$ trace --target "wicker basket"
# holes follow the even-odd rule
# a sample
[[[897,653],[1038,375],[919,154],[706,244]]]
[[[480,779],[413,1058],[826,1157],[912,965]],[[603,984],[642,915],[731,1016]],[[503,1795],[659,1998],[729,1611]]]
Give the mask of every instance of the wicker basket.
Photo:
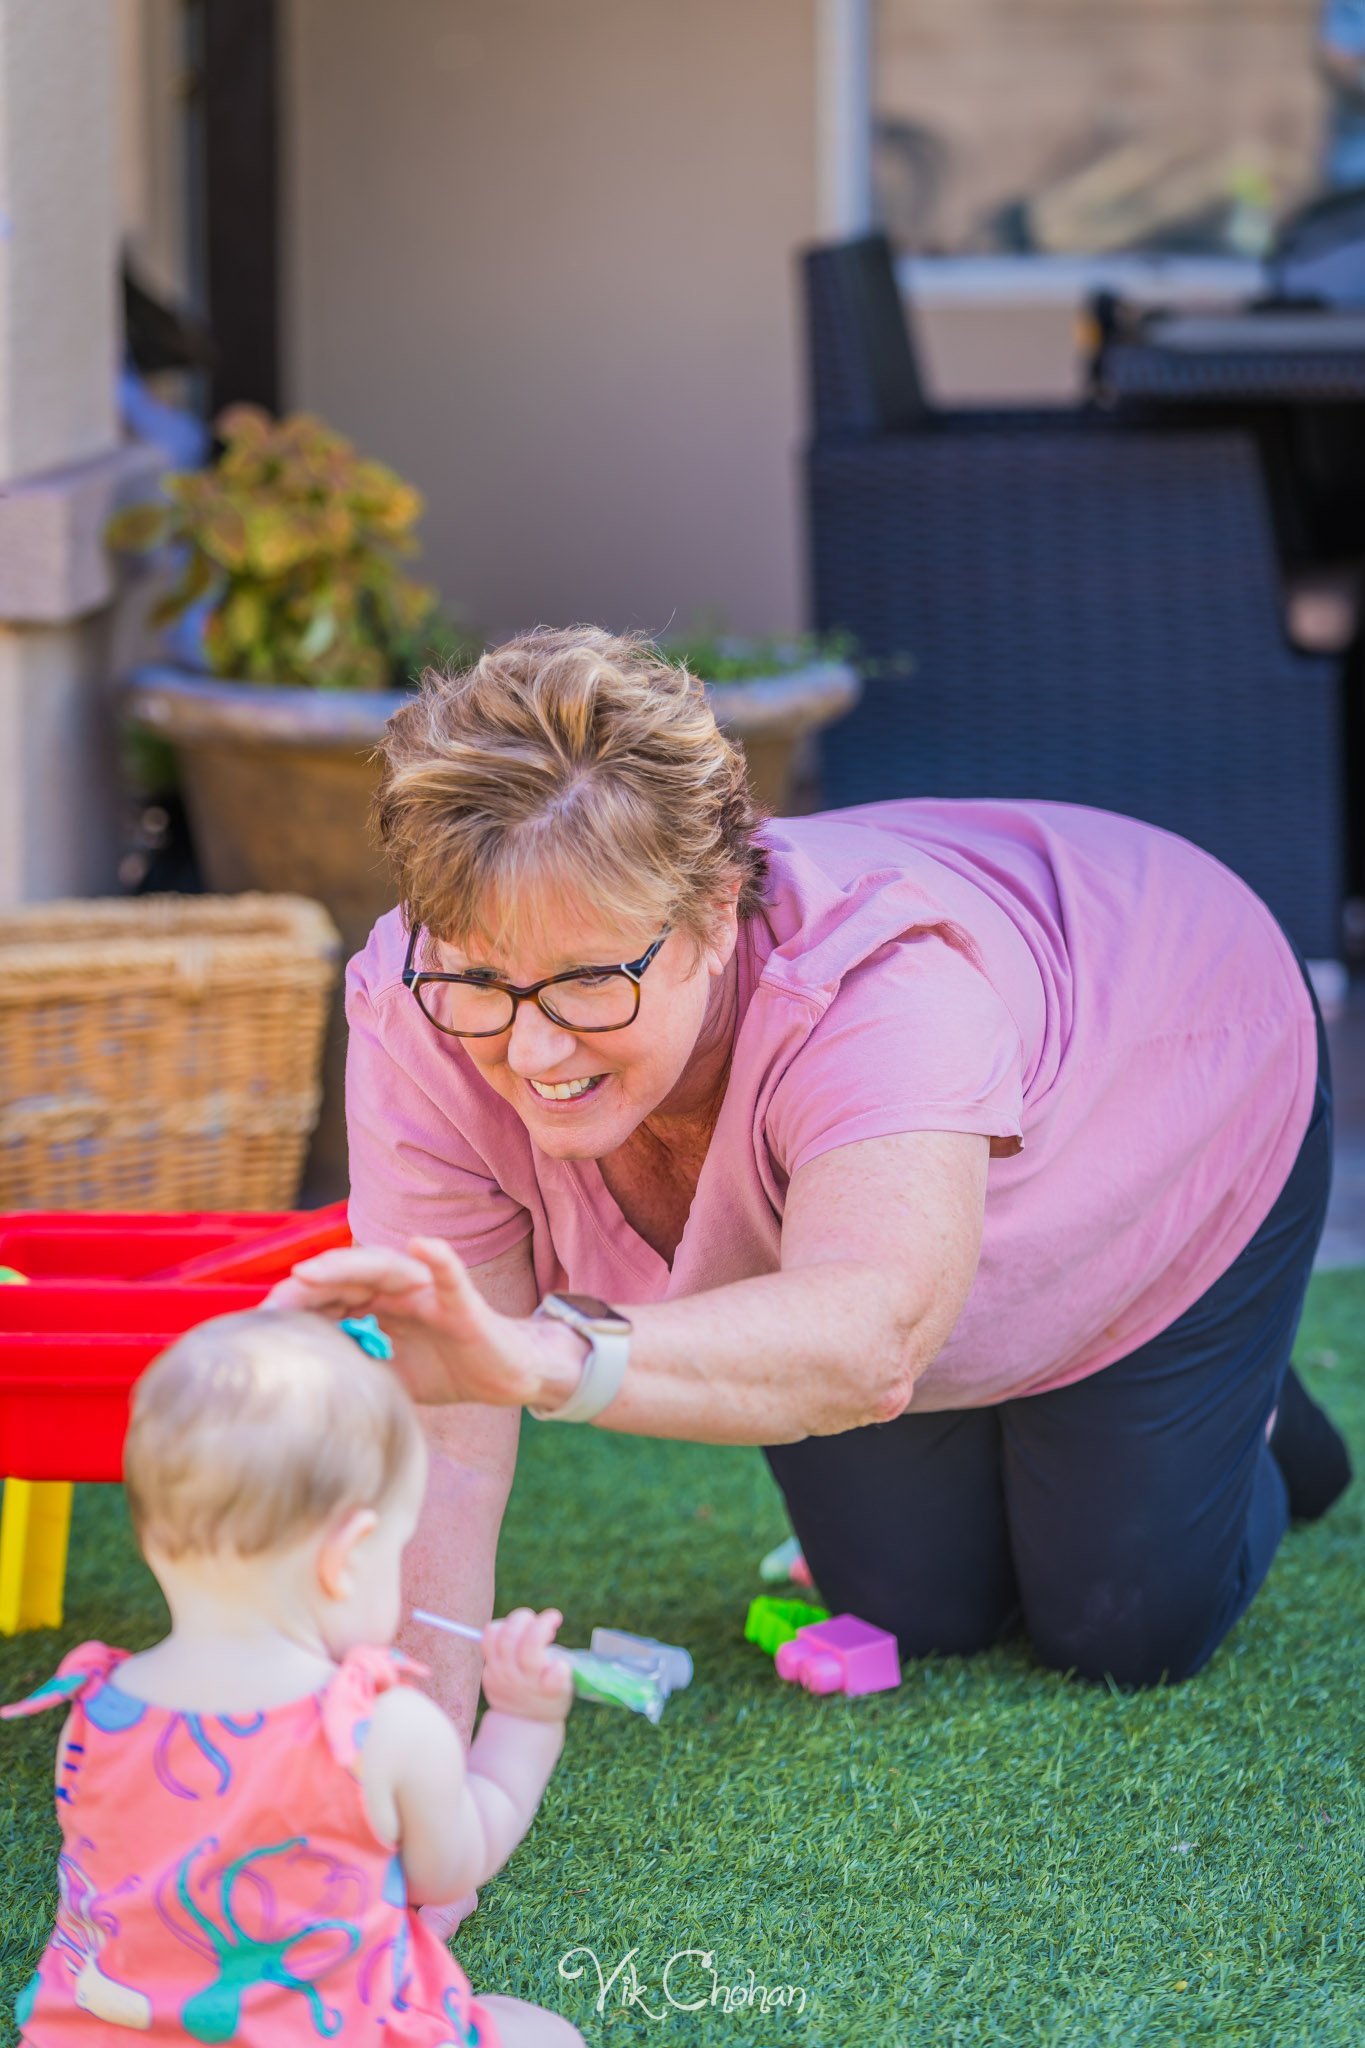
[[[248,894],[234,897],[168,896],[43,904],[0,915],[0,1209],[172,1210],[287,1208],[297,1195],[305,1148],[319,1111],[321,1045],[340,952],[337,931],[321,905],[293,896]]]

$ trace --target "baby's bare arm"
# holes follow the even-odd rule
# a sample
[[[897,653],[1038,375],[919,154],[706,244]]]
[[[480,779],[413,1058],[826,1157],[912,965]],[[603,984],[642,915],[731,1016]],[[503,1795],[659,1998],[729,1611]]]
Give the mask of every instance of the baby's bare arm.
[[[530,1719],[489,1708],[467,1759],[457,1729],[429,1698],[408,1688],[396,1688],[378,1699],[363,1754],[363,1788],[367,1812],[378,1836],[397,1847],[411,1904],[442,1904],[460,1897],[501,1869],[529,1827],[563,1746],[563,1722]]]

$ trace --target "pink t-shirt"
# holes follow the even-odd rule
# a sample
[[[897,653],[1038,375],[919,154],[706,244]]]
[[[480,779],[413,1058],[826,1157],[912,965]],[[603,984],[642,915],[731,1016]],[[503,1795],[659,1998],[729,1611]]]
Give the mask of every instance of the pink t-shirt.
[[[1274,1205],[1308,1124],[1316,1080],[1315,1017],[1298,964],[1270,913],[1237,877],[1187,841],[1116,815],[1058,804],[910,800],[769,824],[772,885],[762,914],[743,925],[738,954],[740,1016],[726,1095],[672,1269],[627,1224],[594,1163],[548,1160],[460,1047],[428,1025],[399,979],[406,941],[397,911],[381,919],[348,973],[351,1224],[358,1241],[397,1246],[416,1233],[442,1236],[475,1265],[529,1236],[539,1291],[568,1286],[627,1305],[683,1296],[779,1268],[783,1206],[792,1176],[822,1152],[873,1137],[924,1130],[980,1133],[992,1139],[980,1269],[955,1332],[915,1387],[914,1410],[968,1407],[1071,1383],[1138,1347],[1181,1315],[1235,1259]]]

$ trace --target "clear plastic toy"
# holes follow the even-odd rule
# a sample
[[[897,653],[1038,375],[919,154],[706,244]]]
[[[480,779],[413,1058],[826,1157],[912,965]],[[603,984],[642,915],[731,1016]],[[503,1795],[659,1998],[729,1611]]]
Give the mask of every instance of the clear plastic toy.
[[[691,1680],[691,1660],[686,1651],[621,1631],[594,1629],[591,1650],[554,1645],[550,1653],[568,1660],[571,1669],[576,1697],[623,1707],[644,1716],[653,1725],[659,1724],[669,1693]],[[480,1644],[483,1630],[424,1610],[413,1609],[413,1620]],[[603,1654],[601,1647],[610,1640],[613,1654]]]

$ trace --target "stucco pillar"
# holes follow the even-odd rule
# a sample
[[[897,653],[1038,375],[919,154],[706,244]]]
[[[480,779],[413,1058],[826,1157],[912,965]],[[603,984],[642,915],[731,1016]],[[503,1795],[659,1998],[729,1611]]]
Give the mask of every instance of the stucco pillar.
[[[832,240],[864,234],[874,223],[872,164],[873,117],[871,0],[816,0],[816,167],[820,238]]]
[[[115,385],[119,345],[115,139],[117,82],[111,0],[0,0],[0,904],[112,888],[117,845],[116,784],[108,703],[108,642],[113,576],[98,537],[113,503],[160,465],[144,451],[120,447]]]

